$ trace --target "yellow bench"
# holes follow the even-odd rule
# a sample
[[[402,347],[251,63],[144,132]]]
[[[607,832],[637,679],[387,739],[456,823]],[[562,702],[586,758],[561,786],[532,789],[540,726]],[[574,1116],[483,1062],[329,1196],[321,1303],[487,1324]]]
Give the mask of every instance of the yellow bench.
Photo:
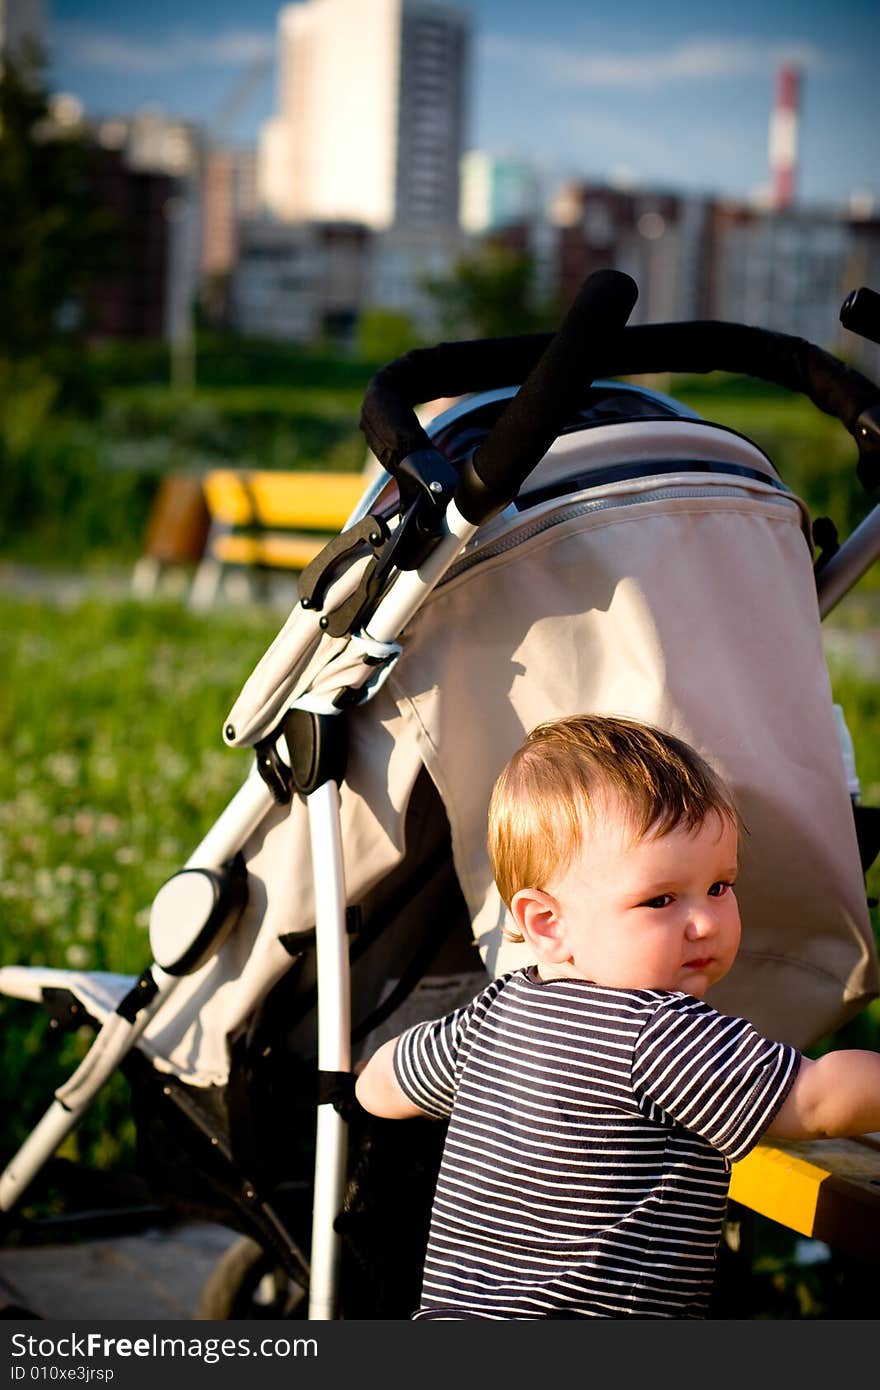
[[[856,1259],[880,1261],[880,1133],[847,1139],[814,1140],[806,1142],[762,1142],[744,1159],[732,1167],[729,1199],[796,1232],[819,1241]]]
[[[367,473],[285,472],[258,470],[217,469],[208,471],[202,479],[203,492],[211,522],[203,554],[191,591],[191,601],[196,608],[214,599],[225,566],[237,566],[252,570],[302,571],[342,528],[365,491],[369,480]]]
[[[363,474],[312,472],[235,471],[211,470],[204,476],[203,489],[213,527],[206,545],[213,557],[224,563],[302,569],[316,556],[332,535],[339,533],[367,486]]]

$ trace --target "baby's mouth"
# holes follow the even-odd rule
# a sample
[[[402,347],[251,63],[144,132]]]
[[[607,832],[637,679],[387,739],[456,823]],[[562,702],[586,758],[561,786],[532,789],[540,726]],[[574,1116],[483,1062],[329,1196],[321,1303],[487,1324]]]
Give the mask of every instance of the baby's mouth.
[[[684,968],[692,970],[705,970],[712,962],[712,957],[699,958],[691,959],[684,962]]]

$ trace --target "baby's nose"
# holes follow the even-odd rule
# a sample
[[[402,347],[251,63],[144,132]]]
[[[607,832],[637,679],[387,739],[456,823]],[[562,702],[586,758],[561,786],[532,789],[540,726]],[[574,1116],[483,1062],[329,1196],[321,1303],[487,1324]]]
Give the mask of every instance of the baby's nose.
[[[686,931],[691,938],[699,938],[710,934],[715,928],[715,914],[713,909],[705,906],[692,908],[688,915]]]

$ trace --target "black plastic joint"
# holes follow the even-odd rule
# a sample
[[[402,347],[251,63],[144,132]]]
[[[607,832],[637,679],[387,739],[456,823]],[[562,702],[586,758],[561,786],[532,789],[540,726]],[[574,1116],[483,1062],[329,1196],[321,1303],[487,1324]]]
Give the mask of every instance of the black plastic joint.
[[[272,734],[255,745],[256,766],[260,776],[270,791],[276,805],[287,805],[291,800],[291,780],[290,771],[279,755],[276,745],[277,734]]]
[[[42,1001],[49,1015],[51,1028],[71,1028],[78,1027],[84,1022],[95,1022],[87,1013],[82,1004],[70,990],[54,987],[42,987]]]
[[[152,1002],[158,992],[158,987],[149,969],[145,969],[133,987],[116,1006],[115,1013],[130,1023],[134,1023],[139,1013]]]
[[[417,450],[403,458],[394,471],[405,507],[424,494],[432,505],[442,514],[446,501],[455,488],[458,474],[455,468],[438,449],[431,448]]]
[[[406,456],[393,470],[399,487],[401,520],[388,548],[388,557],[399,570],[413,570],[421,565],[442,533],[447,505],[458,483],[458,470],[438,451],[433,448],[418,450]]]
[[[840,310],[839,319],[845,328],[876,343],[880,343],[880,294],[866,287],[861,287],[848,295]]]
[[[880,402],[863,410],[857,419],[853,433],[858,446],[859,454],[857,473],[860,483],[869,494],[880,488]]]
[[[356,1108],[355,1091],[355,1077],[352,1073],[342,1072],[319,1071],[317,1078],[317,1105],[331,1104],[342,1118],[349,1120]]]
[[[303,608],[322,611],[328,588],[341,571],[341,567],[353,555],[370,547],[375,554],[380,553],[388,538],[388,527],[382,518],[369,514],[358,522],[331,539],[300,575],[298,583],[299,602]]]
[[[342,716],[317,713],[301,709],[291,709],[286,715],[282,726],[290,760],[290,770],[293,788],[305,797],[330,780],[340,785],[345,775],[347,760],[347,724]]]
[[[812,526],[812,533],[814,545],[818,548],[819,553],[814,563],[814,572],[817,576],[829,561],[836,554],[840,547],[838,531],[834,522],[830,517],[822,516],[814,519]]]
[[[497,490],[489,487],[482,479],[477,468],[478,449],[474,449],[464,461],[460,469],[459,478],[454,497],[455,505],[460,514],[472,525],[481,525],[506,507],[511,499],[507,496],[500,497]]]

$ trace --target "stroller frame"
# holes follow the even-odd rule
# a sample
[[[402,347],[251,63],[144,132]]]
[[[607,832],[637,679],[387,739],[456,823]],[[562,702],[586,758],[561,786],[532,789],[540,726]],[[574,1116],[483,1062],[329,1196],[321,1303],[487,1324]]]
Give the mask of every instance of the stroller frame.
[[[317,1119],[308,1315],[314,1321],[337,1317],[340,1239],[333,1226],[342,1204],[347,1159],[347,1123],[337,1106],[342,1081],[351,1077],[351,999],[339,790],[344,764],[344,720],[340,703],[321,705],[307,699],[289,704],[269,737],[258,743],[256,764],[225,810],[154,903],[150,937],[156,957],[101,1027],[91,1048],[0,1177],[0,1212],[10,1212],[187,974],[208,959],[237,920],[235,909],[226,899],[231,867],[243,846],[277,803],[302,794],[307,804],[315,891],[319,1099]],[[515,400],[459,477],[406,414],[403,426],[413,444],[400,461],[382,458],[401,486],[401,520],[386,541],[398,567],[377,597],[362,604],[348,630],[360,652],[360,669],[350,680],[350,690],[368,689],[377,664],[394,660],[398,637],[481,525],[511,502],[565,420],[575,394],[593,380],[592,366],[615,352],[637,293],[630,278],[607,270],[590,277],[559,332],[549,342]],[[880,555],[880,508],[879,504],[816,574],[820,614],[824,618]],[[189,936],[181,935],[178,879],[199,874],[211,876],[219,895],[209,910],[195,916]],[[880,411],[857,392],[855,429],[864,468],[872,468],[880,445]],[[303,575],[303,605],[321,614],[322,593],[340,553],[339,542],[333,542]],[[377,541],[371,508],[388,477],[383,477],[368,491],[339,538]],[[292,745],[304,739],[308,749],[304,767],[301,749]],[[327,629],[328,617],[315,617],[318,628]]]
[[[48,1159],[82,1117],[92,1100],[134,1045],[151,1019],[169,1000],[183,977],[163,968],[154,960],[141,976],[132,992],[107,1020],[82,1064],[63,1087],[0,1178],[0,1211],[10,1210]],[[307,794],[316,894],[316,952],[320,1006],[318,1014],[318,1072],[338,1076],[351,1072],[349,967],[342,845],[337,784],[329,778]],[[347,1132],[345,1122],[330,1102],[318,1106],[313,1238],[311,1262],[309,1318],[316,1321],[334,1318],[339,1238],[333,1232],[333,1223],[340,1207],[344,1183]],[[409,571],[376,613],[366,637],[372,642],[390,642],[416,611],[477,528],[458,514],[453,502],[447,514],[448,531],[420,572]],[[186,870],[223,870],[276,803],[272,791],[254,770],[185,865]],[[339,711],[327,717],[338,720]]]

